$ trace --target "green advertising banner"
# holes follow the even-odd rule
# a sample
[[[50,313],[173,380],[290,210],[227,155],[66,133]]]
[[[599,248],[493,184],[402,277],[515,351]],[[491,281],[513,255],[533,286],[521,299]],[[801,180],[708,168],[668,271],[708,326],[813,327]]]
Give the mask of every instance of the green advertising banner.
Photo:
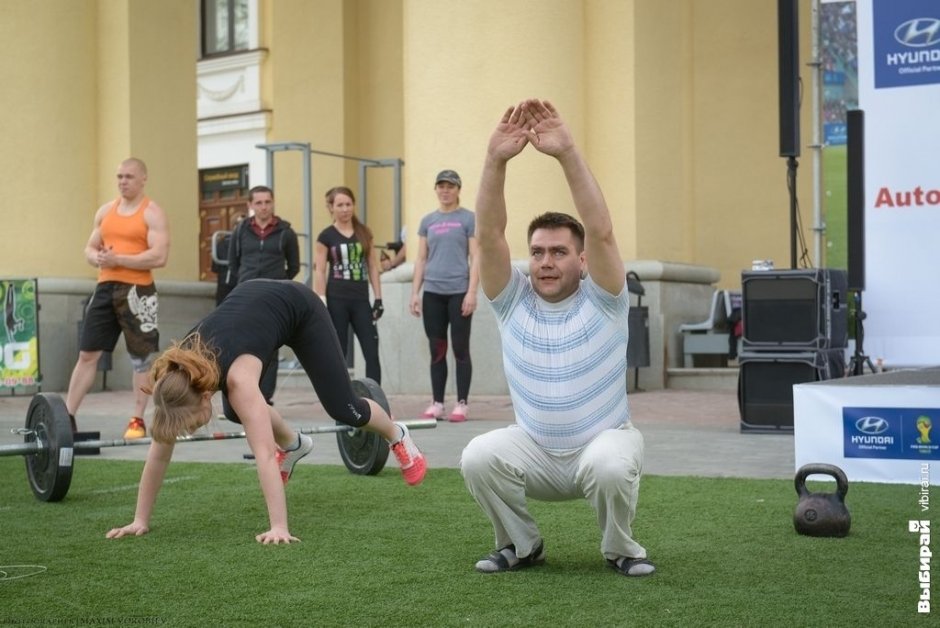
[[[32,386],[38,386],[41,379],[39,368],[37,286],[36,279],[0,279],[0,301],[3,305],[3,331],[0,336],[0,388],[10,388]]]

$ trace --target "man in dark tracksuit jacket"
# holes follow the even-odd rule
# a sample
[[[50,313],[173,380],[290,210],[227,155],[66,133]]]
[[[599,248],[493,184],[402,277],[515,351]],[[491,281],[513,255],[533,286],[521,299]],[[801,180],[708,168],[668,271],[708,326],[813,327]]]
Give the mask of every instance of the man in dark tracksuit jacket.
[[[229,242],[228,275],[240,284],[251,279],[293,279],[300,270],[298,237],[288,221],[278,218],[274,212],[273,190],[265,186],[255,186],[249,190],[248,199],[249,208],[254,213],[251,217],[240,222],[234,231]],[[277,352],[266,366],[260,388],[268,403],[272,403],[277,380]]]
[[[254,210],[254,215],[250,218],[241,221],[233,233],[229,243],[228,268],[231,277],[236,277],[238,283],[257,278],[278,279],[293,279],[300,270],[298,237],[288,222],[274,215],[273,194],[265,186],[258,186],[249,191],[249,207]]]

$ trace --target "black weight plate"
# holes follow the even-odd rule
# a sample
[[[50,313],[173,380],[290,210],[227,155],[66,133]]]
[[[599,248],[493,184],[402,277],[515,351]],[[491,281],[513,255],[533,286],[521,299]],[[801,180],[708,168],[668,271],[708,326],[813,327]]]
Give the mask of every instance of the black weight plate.
[[[25,427],[31,432],[25,435],[25,442],[38,442],[41,447],[40,451],[24,456],[29,484],[36,498],[42,501],[56,502],[62,500],[68,492],[72,476],[74,450],[71,424],[66,406],[60,396],[47,393],[37,393],[33,398],[28,409]]]
[[[355,474],[364,475],[374,475],[379,473],[384,467],[389,454],[389,447],[385,439],[375,433],[359,429],[351,432],[336,432],[337,443],[342,460],[349,471]],[[386,397],[380,386],[373,380],[369,378],[352,380],[353,390],[357,395],[371,399],[377,403],[390,414],[390,408]]]

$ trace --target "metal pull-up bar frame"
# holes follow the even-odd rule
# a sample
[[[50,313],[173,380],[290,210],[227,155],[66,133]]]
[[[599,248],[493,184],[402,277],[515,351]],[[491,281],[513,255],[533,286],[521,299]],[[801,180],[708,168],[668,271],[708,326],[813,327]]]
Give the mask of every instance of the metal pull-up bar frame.
[[[303,161],[303,185],[304,243],[301,248],[307,260],[300,262],[306,267],[305,284],[312,287],[313,262],[313,246],[314,236],[312,192],[312,154],[358,161],[359,190],[359,219],[367,224],[368,208],[367,179],[368,168],[383,168],[390,167],[394,169],[393,186],[393,222],[396,239],[402,228],[401,178],[404,162],[400,158],[378,159],[365,158],[312,149],[310,143],[304,142],[259,143],[256,147],[265,151],[267,184],[275,190],[274,155],[279,152],[294,151],[301,152]]]

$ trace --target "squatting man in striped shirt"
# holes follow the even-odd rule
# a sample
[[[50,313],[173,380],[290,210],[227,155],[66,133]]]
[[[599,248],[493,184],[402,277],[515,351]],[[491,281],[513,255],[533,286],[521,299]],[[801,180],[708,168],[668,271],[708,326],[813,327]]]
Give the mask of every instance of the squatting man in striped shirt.
[[[644,548],[632,538],[631,525],[635,515],[643,458],[643,436],[630,422],[626,386],[629,295],[625,285],[625,270],[613,233],[610,215],[601,191],[564,121],[550,102],[532,99],[507,109],[489,140],[476,207],[476,236],[480,249],[480,277],[484,294],[492,303],[501,333],[504,368],[514,406],[515,424],[475,437],[462,452],[461,469],[468,489],[494,526],[496,550],[476,563],[476,570],[489,574],[544,564],[546,552],[539,528],[527,509],[527,498],[549,501],[585,498],[595,510],[602,534],[601,551],[609,567],[626,576],[646,576],[656,571]],[[529,278],[512,266],[506,237],[507,213],[504,191],[507,163],[527,146],[559,161],[582,223],[565,213],[544,213],[528,225]]]

